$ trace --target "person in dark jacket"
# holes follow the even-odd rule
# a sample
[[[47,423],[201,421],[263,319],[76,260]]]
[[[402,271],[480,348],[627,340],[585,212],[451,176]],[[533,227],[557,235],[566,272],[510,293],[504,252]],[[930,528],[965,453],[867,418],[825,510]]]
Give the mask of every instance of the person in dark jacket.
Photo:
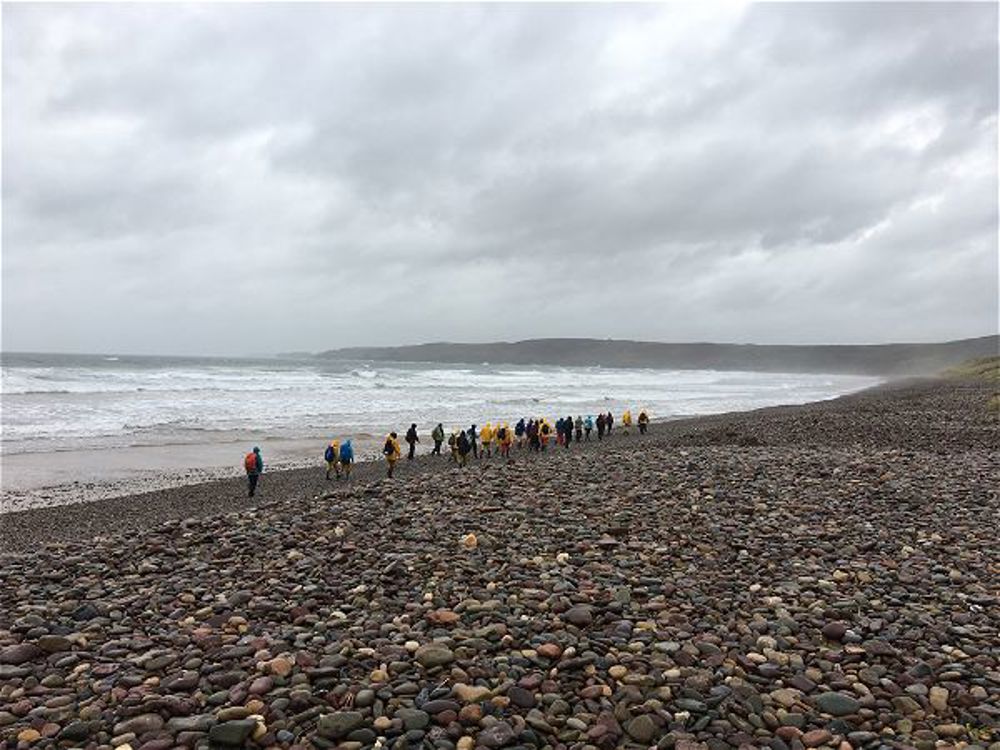
[[[514,432],[519,450],[524,447],[524,443],[527,427],[523,417],[515,424]]]
[[[528,425],[527,430],[529,445],[530,449],[536,452],[539,452],[541,447],[539,429],[539,424],[536,420],[531,420]]]
[[[596,421],[597,433],[598,440],[601,441],[603,437],[606,427],[606,419],[604,413],[599,413]]]
[[[468,440],[470,444],[472,454],[474,458],[479,458],[479,453],[477,441],[478,437],[478,432],[477,427],[474,423],[466,432]]]
[[[414,457],[416,443],[420,441],[417,432],[417,428],[414,422],[410,427],[405,436],[405,439],[409,446],[408,456],[408,460],[412,460]]]
[[[346,479],[350,478],[351,469],[354,461],[354,453],[351,441],[350,438],[340,445],[339,455],[339,459],[343,473]]]
[[[472,451],[472,444],[469,439],[468,432],[459,432],[457,440],[457,446],[458,464],[463,467],[466,465],[469,453]]]

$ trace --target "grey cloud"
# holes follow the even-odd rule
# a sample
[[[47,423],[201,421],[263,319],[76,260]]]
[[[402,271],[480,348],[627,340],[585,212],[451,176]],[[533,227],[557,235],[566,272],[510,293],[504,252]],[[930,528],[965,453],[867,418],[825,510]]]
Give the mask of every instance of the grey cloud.
[[[4,8],[3,348],[231,353],[438,340],[479,340],[568,335],[684,340],[843,341],[919,340],[977,335],[997,329],[997,7],[989,4],[757,4],[738,9],[645,5],[27,5]],[[232,334],[251,318],[261,334],[251,347]]]

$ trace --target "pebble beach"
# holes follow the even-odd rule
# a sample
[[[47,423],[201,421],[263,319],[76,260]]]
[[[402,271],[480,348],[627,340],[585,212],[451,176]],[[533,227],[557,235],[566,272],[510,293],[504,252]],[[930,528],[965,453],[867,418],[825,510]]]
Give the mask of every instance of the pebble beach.
[[[351,483],[324,480],[322,467],[264,474],[256,498],[246,499],[243,480],[230,478],[127,497],[0,515],[0,747],[165,750],[172,748],[554,748],[672,748],[676,750],[952,748],[1000,750],[1000,423],[986,408],[994,387],[973,381],[927,380],[892,384],[825,402],[654,424],[647,436],[614,434],[609,440],[457,468],[436,456],[402,463],[391,481],[380,464],[359,464]]]

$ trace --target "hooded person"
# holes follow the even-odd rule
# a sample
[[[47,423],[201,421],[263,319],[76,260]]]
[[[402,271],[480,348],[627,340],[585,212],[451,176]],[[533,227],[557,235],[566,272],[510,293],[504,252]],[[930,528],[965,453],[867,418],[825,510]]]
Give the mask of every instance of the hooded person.
[[[622,415],[622,424],[623,434],[628,435],[632,424],[632,417],[630,409],[626,409]]]
[[[584,421],[585,440],[589,442],[591,433],[594,427],[594,420],[592,415],[588,415]]]
[[[445,438],[445,435],[442,423],[438,423],[436,427],[433,430],[431,436],[434,443],[434,447],[431,452],[434,455],[441,455],[441,448]]]
[[[412,423],[405,436],[405,439],[409,446],[408,457],[407,455],[408,460],[412,460],[414,458],[416,442],[419,442],[419,437],[417,431],[417,427],[415,423]]]
[[[329,444],[325,450],[324,457],[326,464],[326,479],[331,480],[330,472],[335,472],[338,479],[341,477],[341,467],[339,459],[340,447],[339,441],[334,438]]]
[[[487,422],[480,430],[480,435],[482,447],[482,455],[485,457],[492,457],[492,446],[494,434],[491,423]]]
[[[478,441],[478,432],[476,424],[472,424],[466,432],[468,441],[469,441],[471,448],[471,452],[474,458],[479,458],[479,453],[477,441]]]
[[[339,455],[339,462],[344,474],[345,478],[349,479],[352,465],[354,461],[354,453],[352,443],[349,438],[340,446]]]
[[[640,434],[646,434],[647,429],[649,424],[649,417],[647,411],[644,409],[639,412],[638,418],[638,426]]]
[[[578,415],[575,420],[574,427],[575,425],[575,439],[577,443],[582,442],[583,432],[583,421],[582,416]]]
[[[459,453],[458,449],[459,439],[459,430],[453,430],[448,439],[448,443],[451,453],[451,458],[455,463],[459,463]]]
[[[248,480],[248,497],[254,497],[259,478],[263,470],[263,463],[259,447],[255,446],[250,453],[246,454],[244,461],[244,465]]]
[[[473,450],[473,444],[469,439],[468,431],[461,431],[458,435],[456,443],[457,459],[459,466],[465,466],[467,462],[469,453]]]
[[[387,477],[390,478],[393,476],[394,468],[401,456],[401,449],[396,432],[391,432],[387,437],[382,451],[386,458],[387,466]]]
[[[497,439],[499,446],[499,451],[502,457],[509,458],[510,454],[510,449],[513,443],[513,436],[512,431],[508,424],[504,421],[497,429]]]

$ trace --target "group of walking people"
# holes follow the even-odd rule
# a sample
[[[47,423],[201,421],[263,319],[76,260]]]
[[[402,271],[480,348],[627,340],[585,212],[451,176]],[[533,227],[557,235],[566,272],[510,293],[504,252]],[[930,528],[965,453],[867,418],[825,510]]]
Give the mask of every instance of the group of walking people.
[[[551,443],[569,448],[573,442],[589,442],[595,429],[598,441],[611,433],[615,421],[612,412],[598,414],[596,420],[592,415],[558,418],[554,424],[545,418],[522,418],[511,428],[508,422],[488,423],[480,428],[475,423],[466,429],[454,428],[447,437],[450,460],[460,466],[466,466],[470,459],[490,458],[496,455],[509,459],[513,447],[538,452],[545,451]],[[392,478],[396,463],[400,460],[402,453],[396,431],[387,436],[382,450],[387,466],[387,476]],[[442,423],[438,423],[430,434],[434,444],[430,455],[442,455],[442,448],[446,441],[446,434]],[[404,435],[408,448],[407,458],[412,460],[415,456],[416,444],[420,442],[417,427],[414,422]],[[636,421],[641,435],[646,433],[650,420],[647,411],[641,410]],[[621,418],[621,430],[628,435],[633,424],[632,412],[626,409]]]
[[[445,441],[450,451],[449,459],[459,466],[466,466],[469,459],[491,458],[495,455],[509,459],[512,448],[540,452],[547,450],[550,444],[567,448],[573,443],[589,442],[595,429],[598,442],[610,435],[615,425],[614,415],[610,412],[597,414],[596,420],[592,415],[559,417],[554,424],[545,418],[522,418],[511,428],[507,422],[488,423],[479,429],[475,423],[465,430],[455,428],[447,436],[442,423],[438,423],[430,433],[434,446],[429,454],[441,456]],[[339,478],[349,479],[355,459],[352,441],[332,439],[326,447],[323,456],[326,468],[326,479]],[[264,469],[259,446],[245,456],[244,464],[248,480],[248,497],[254,496],[259,478]],[[395,468],[402,456],[402,448],[397,434],[394,430],[386,436],[381,452],[386,461],[387,477],[392,478]],[[407,457],[410,461],[415,457],[416,447],[420,440],[416,424],[412,422],[404,437],[408,447]],[[641,410],[636,421],[640,434],[646,434],[650,420],[647,410]],[[625,410],[621,416],[621,432],[629,434],[633,424],[631,410]]]

